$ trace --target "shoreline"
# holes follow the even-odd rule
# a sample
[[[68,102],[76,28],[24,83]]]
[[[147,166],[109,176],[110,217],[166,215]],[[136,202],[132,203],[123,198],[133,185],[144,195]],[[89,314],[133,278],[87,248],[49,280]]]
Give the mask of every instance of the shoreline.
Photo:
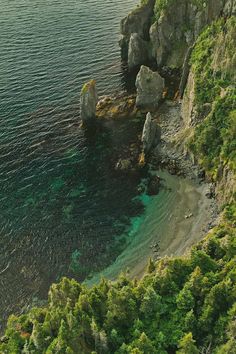
[[[128,274],[130,278],[141,278],[144,274],[149,257],[151,257],[155,260],[167,256],[180,256],[187,252],[190,247],[195,243],[201,240],[205,235],[210,223],[214,221],[212,214],[213,208],[212,201],[205,196],[205,192],[208,186],[204,184],[199,186],[189,180],[187,184],[185,178],[178,177],[179,188],[176,194],[169,200],[170,210],[166,215],[158,215],[156,208],[158,207],[158,197],[153,198],[152,202],[147,206],[143,221],[134,237],[123,253],[107,268],[103,271],[97,274],[91,279],[85,281],[85,283],[91,285],[97,282],[103,276],[113,280],[122,272],[128,269]],[[160,248],[157,258],[152,245],[157,243]],[[166,172],[159,171],[162,177],[164,175],[170,179],[175,180],[176,176],[166,175]],[[192,212],[193,216],[187,220],[185,217],[186,212]],[[156,220],[153,215],[159,216],[158,226],[156,229]]]
[[[101,277],[106,277],[113,281],[121,272],[128,271],[129,278],[141,278],[144,274],[150,256],[156,260],[166,256],[178,256],[186,254],[190,248],[194,244],[200,241],[211,228],[218,223],[218,207],[215,199],[207,196],[211,186],[208,182],[198,177],[200,173],[198,166],[193,164],[189,157],[184,152],[180,145],[177,137],[184,131],[184,123],[181,117],[180,110],[180,103],[166,100],[162,104],[153,115],[161,127],[162,131],[161,142],[152,152],[148,162],[149,167],[152,172],[156,173],[165,181],[165,185],[157,195],[151,198],[146,195],[139,197],[147,201],[146,208],[137,230],[132,235],[133,237],[125,249],[117,258],[113,263],[102,271],[95,274],[90,278],[85,279],[84,283],[91,285],[98,282]],[[166,214],[160,218],[160,210],[156,211],[160,206],[165,209]],[[160,205],[160,198],[167,198],[164,203]],[[154,245],[158,244],[159,250],[157,254]],[[169,196],[165,190],[173,189]]]

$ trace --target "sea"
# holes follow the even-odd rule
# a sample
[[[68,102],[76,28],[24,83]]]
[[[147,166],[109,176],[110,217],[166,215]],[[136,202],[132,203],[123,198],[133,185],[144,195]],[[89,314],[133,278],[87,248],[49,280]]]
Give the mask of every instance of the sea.
[[[132,177],[121,177],[113,173],[113,165],[118,157],[121,146],[136,135],[132,132],[124,134],[122,126],[105,127],[96,133],[90,134],[80,128],[79,103],[80,91],[83,83],[95,78],[99,95],[111,94],[126,88],[126,81],[120,57],[119,38],[119,22],[137,4],[137,0],[1,0],[0,23],[0,240],[0,319],[4,320],[12,312],[21,310],[38,299],[45,299],[51,283],[66,275],[81,280],[111,263],[125,246],[125,233],[130,224],[130,218],[138,213],[142,212],[143,207],[133,199],[139,179]]]
[[[64,275],[80,281],[98,281],[101,273],[112,278],[131,262],[133,268],[142,257],[142,253],[148,254],[151,240],[156,237],[158,226],[169,224],[174,203],[182,198],[176,192],[179,188],[177,177],[163,174],[167,184],[157,196],[151,197],[141,192],[147,173],[118,173],[114,168],[119,160],[140,137],[143,119],[108,121],[97,129],[90,131],[81,128],[79,100],[81,88],[86,81],[95,78],[99,96],[115,94],[132,86],[127,78],[127,71],[120,58],[119,40],[121,19],[137,6],[137,0],[1,0],[0,23],[0,332],[10,314],[26,311],[29,307],[44,303],[51,283],[59,281]]]

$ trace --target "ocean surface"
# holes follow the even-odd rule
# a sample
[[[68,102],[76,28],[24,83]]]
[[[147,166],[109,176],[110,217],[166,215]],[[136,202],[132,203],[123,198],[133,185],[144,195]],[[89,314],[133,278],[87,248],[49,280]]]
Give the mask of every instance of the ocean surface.
[[[70,275],[82,280],[91,273],[111,263],[121,251],[125,244],[123,235],[130,224],[130,217],[142,211],[142,206],[133,200],[138,182],[137,178],[124,178],[113,175],[111,167],[115,162],[122,144],[135,137],[135,129],[125,129],[125,135],[121,126],[104,127],[99,133],[90,135],[80,129],[79,108],[79,93],[84,82],[92,78],[96,80],[98,89],[100,95],[109,94],[124,88],[125,83],[121,67],[119,45],[119,22],[136,4],[138,0],[33,0],[1,0],[0,25],[0,231],[0,319],[4,320],[12,311],[21,309],[35,298],[45,298],[50,283],[57,280],[63,275]]]
[[[166,236],[166,225],[169,225],[169,234],[174,230],[170,221],[179,205],[183,205],[185,189],[198,196],[191,183],[162,172],[163,187],[157,196],[150,197],[140,191],[146,183],[146,172],[122,174],[115,172],[117,161],[128,153],[131,145],[135,146],[143,125],[143,119],[108,121],[90,133],[80,128],[79,105],[79,95],[83,83],[92,78],[96,80],[100,95],[111,94],[130,86],[122,67],[118,43],[120,20],[137,4],[138,0],[1,0],[0,25],[0,241],[0,326],[2,326],[10,313],[22,311],[46,298],[50,284],[66,276],[93,283],[103,274],[113,279],[124,268],[137,268],[137,264],[144,264],[150,254],[150,243]]]

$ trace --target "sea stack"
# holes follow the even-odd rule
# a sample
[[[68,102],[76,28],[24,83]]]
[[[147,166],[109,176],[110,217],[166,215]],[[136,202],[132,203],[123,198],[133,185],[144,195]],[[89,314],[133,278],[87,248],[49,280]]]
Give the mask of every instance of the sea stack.
[[[148,112],[146,118],[143,129],[142,136],[143,150],[145,154],[150,152],[151,149],[157,145],[160,140],[161,136],[161,129],[157,124],[154,120],[153,122],[152,116],[150,112]]]
[[[136,79],[136,83],[135,83],[137,91],[136,106],[145,109],[151,109],[149,108],[155,109],[158,107],[159,103],[163,96],[164,84],[164,79],[160,76],[158,72],[154,72],[146,66],[142,65]]]
[[[132,70],[138,68],[143,64],[148,62],[149,60],[149,51],[148,42],[143,40],[138,33],[132,33],[130,37],[129,45],[128,50],[128,66],[129,70]]]
[[[139,37],[145,41],[149,41],[149,31],[154,13],[153,12],[155,0],[148,0],[144,2],[129,14],[121,21],[121,33],[122,37],[120,41],[121,51],[121,55],[123,60],[127,61],[128,57],[128,53],[129,43],[131,35],[135,33],[139,35]]]
[[[90,81],[84,84],[80,95],[80,114],[83,126],[84,125],[88,125],[95,119],[96,115],[96,108],[98,101],[98,97],[96,88],[96,84],[95,80],[90,80]]]

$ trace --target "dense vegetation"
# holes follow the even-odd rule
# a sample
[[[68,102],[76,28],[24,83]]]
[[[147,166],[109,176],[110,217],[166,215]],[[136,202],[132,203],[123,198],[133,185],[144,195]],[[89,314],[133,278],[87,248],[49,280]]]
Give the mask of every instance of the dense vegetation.
[[[205,115],[205,110],[209,109],[210,111],[208,115],[196,129],[190,147],[199,159],[199,163],[203,166],[214,179],[217,178],[218,167],[228,164],[232,170],[236,171],[236,100],[235,77],[236,57],[235,53],[236,43],[236,20],[234,16],[226,21],[222,19],[218,21],[208,28],[200,35],[193,52],[191,61],[195,82],[195,101],[200,118]]]
[[[232,203],[225,207],[220,225],[216,227],[198,244],[192,248],[190,253],[185,257],[160,259],[156,264],[150,259],[145,277],[139,281],[130,279],[123,273],[114,284],[104,279],[97,285],[90,288],[64,277],[59,284],[53,284],[49,292],[48,305],[44,308],[35,308],[25,315],[10,317],[5,335],[0,341],[0,353],[70,354],[75,353],[160,354],[174,353],[183,354],[207,353],[220,354],[236,354],[236,240],[235,236],[236,204]],[[198,125],[190,146],[209,175],[216,179],[216,172],[220,164],[227,165],[230,169],[235,170],[235,121],[236,117],[235,104],[236,94],[233,85],[233,70],[232,61],[235,44],[232,40],[235,27],[235,19],[230,19],[226,23],[221,20],[205,31],[196,44],[192,57],[192,67],[196,80],[196,102],[200,115],[205,104],[210,104],[210,114]],[[221,41],[225,48],[218,48]],[[232,60],[227,61],[228,54]]]
[[[79,284],[75,281],[64,278],[59,284],[55,284],[50,288],[48,307],[32,309],[28,314],[19,317],[11,316],[9,320],[4,342],[0,346],[0,353],[92,353],[121,353],[149,354],[179,353],[191,354],[198,353],[205,348],[210,348],[211,353],[235,353],[236,349],[235,335],[236,331],[236,251],[235,226],[236,208],[231,205],[226,209],[221,226],[217,227],[200,243],[193,248],[189,256],[185,258],[165,258],[159,261],[156,265],[150,260],[147,274],[140,282],[128,280],[125,275],[121,275],[114,284],[102,279],[99,285],[89,288]]]
[[[154,16],[155,20],[158,20],[164,11],[174,5],[177,6],[178,6],[181,1],[177,0],[157,0],[155,1],[154,12]],[[188,2],[189,2],[196,6],[200,9],[202,9],[204,5],[205,1],[206,0],[188,0]]]

